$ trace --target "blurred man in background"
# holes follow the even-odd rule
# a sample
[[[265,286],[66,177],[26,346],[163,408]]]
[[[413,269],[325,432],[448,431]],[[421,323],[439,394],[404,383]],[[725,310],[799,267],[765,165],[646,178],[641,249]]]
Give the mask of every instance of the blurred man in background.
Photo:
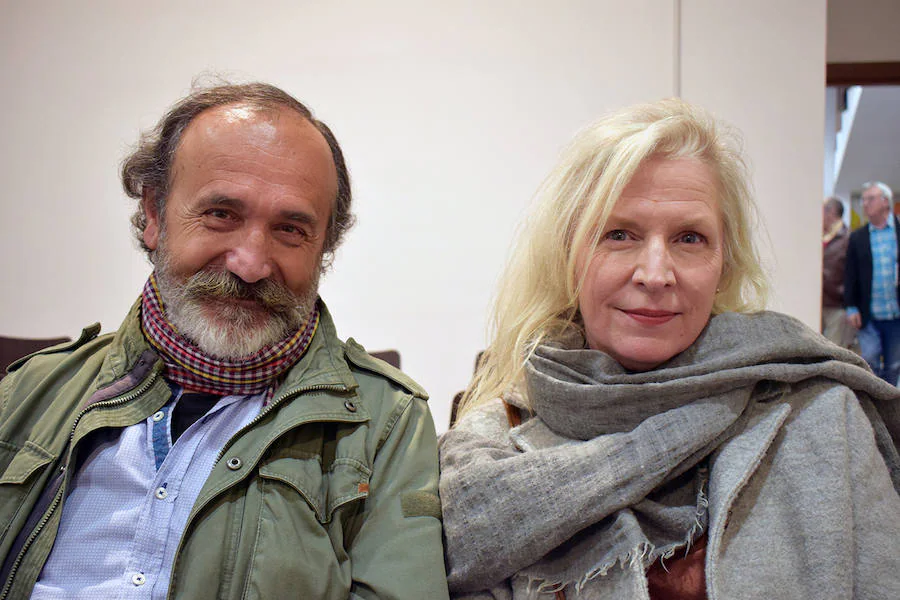
[[[846,308],[848,321],[858,330],[857,337],[862,355],[876,374],[892,385],[897,385],[900,368],[900,309],[898,283],[898,255],[900,224],[893,213],[892,190],[884,183],[876,181],[863,184],[862,206],[869,223],[850,233],[845,271],[844,304]]]
[[[840,199],[830,196],[823,205],[823,263],[822,286],[822,315],[821,332],[834,343],[843,347],[850,348],[855,345],[856,329],[848,322],[843,305],[844,277],[846,257],[849,238],[849,231],[843,221],[844,207]]]

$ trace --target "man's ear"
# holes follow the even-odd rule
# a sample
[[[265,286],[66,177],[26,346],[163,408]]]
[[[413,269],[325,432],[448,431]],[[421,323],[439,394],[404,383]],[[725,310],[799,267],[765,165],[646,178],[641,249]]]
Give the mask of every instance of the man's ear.
[[[143,240],[145,245],[152,251],[156,250],[158,244],[160,228],[160,216],[157,209],[156,196],[155,190],[151,188],[144,188],[142,191],[142,197],[141,202],[146,222],[146,226],[143,232]]]

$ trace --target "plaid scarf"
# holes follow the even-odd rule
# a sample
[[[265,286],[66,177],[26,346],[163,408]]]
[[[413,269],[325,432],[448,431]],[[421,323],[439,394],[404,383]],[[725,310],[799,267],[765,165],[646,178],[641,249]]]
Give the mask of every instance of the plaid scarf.
[[[189,391],[225,395],[248,395],[267,391],[266,404],[271,400],[279,378],[299,360],[307,349],[319,323],[319,312],[317,306],[305,326],[289,337],[269,346],[263,347],[252,355],[235,360],[219,359],[208,356],[181,335],[165,317],[163,304],[158,290],[155,273],[152,273],[143,289],[141,315],[143,332],[150,344],[159,351],[166,366],[166,377]]]

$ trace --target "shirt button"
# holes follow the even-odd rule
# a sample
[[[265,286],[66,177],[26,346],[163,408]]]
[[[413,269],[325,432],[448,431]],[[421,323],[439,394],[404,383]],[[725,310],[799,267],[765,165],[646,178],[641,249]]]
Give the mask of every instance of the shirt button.
[[[158,412],[154,413],[152,417],[155,422],[159,422],[160,421],[164,418],[165,414],[163,411],[156,411]]]
[[[136,586],[142,586],[146,582],[146,578],[144,574],[140,573],[136,573],[131,577],[132,583]]]
[[[164,487],[160,487],[156,489],[155,493],[155,497],[161,500],[166,498],[168,494],[167,491],[168,490]]]
[[[227,467],[231,470],[235,471],[241,468],[242,464],[242,460],[238,457],[231,457],[227,462]]]
[[[344,404],[345,408],[351,413],[355,413],[357,409],[356,405],[351,401],[350,400],[346,400]]]

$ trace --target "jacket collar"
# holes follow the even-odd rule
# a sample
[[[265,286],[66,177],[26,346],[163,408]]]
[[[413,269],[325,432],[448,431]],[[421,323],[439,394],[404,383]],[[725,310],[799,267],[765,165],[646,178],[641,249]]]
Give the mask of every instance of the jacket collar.
[[[355,389],[358,385],[345,358],[344,345],[338,337],[333,320],[324,302],[319,298],[320,320],[317,330],[305,354],[289,372],[278,393],[283,393],[299,386],[301,381],[304,387],[315,386],[337,386],[350,390]]]

